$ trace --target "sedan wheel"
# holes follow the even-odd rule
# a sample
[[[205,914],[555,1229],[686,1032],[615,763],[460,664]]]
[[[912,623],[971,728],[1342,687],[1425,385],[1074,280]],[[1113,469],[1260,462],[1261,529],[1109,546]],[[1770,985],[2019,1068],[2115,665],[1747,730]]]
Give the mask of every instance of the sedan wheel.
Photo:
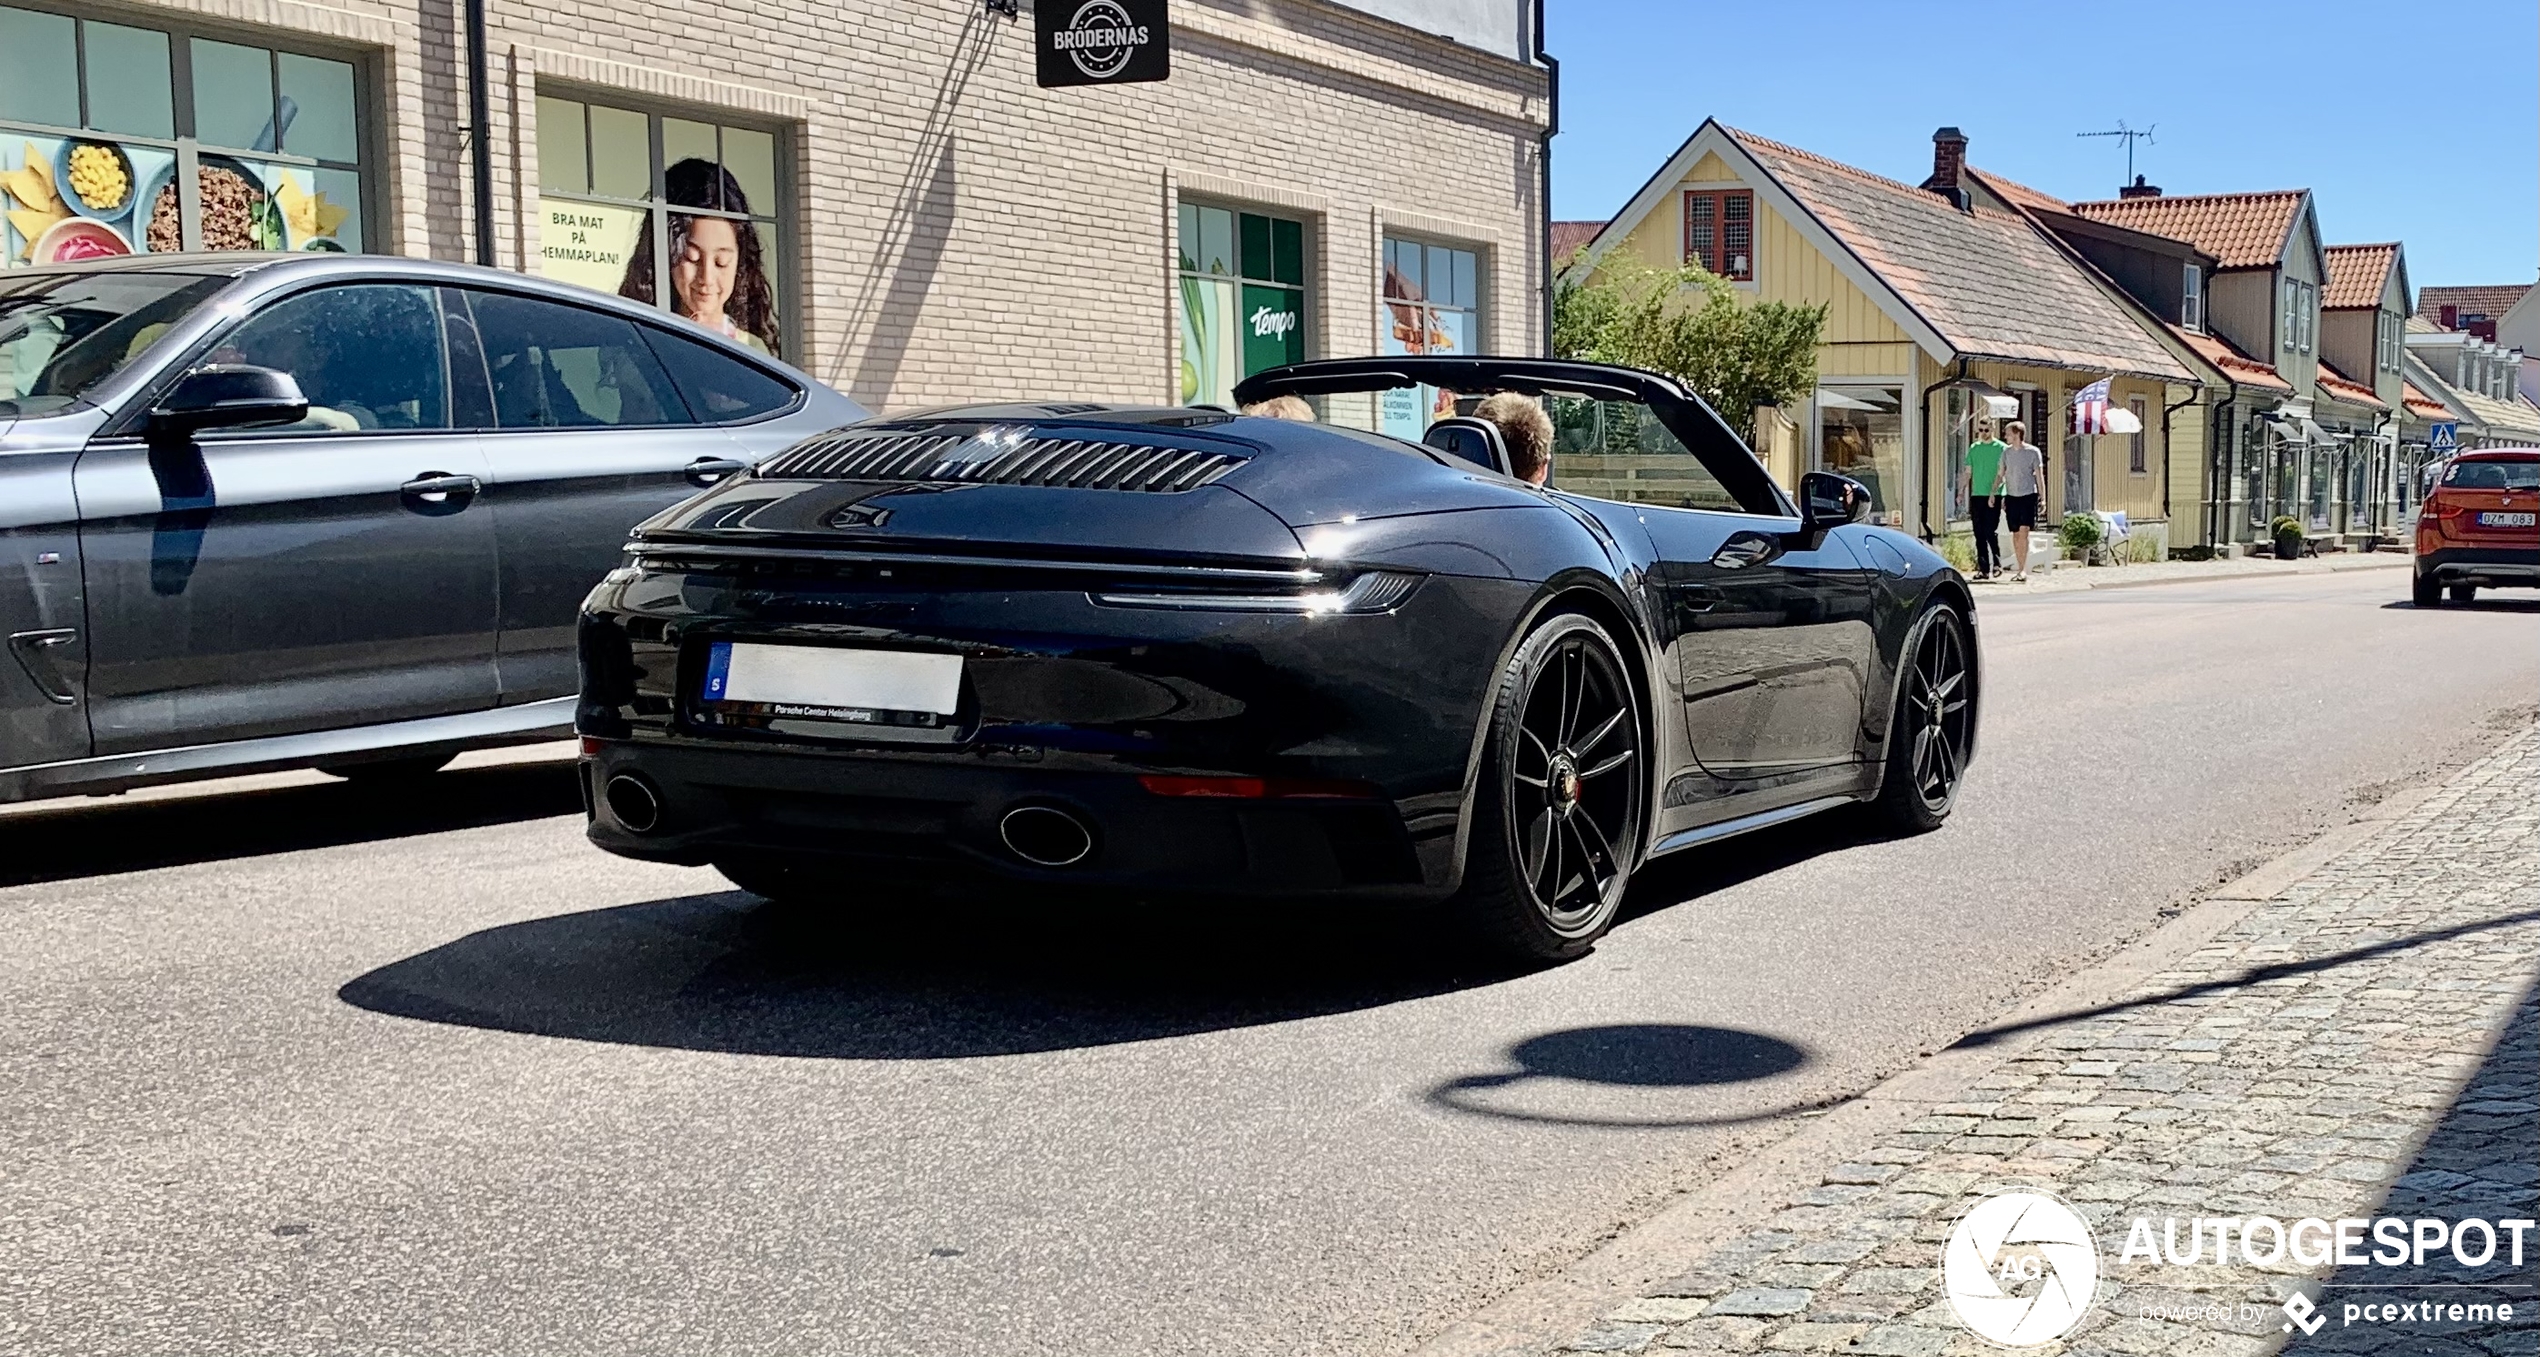
[[[1927,610],[1910,636],[1886,753],[1886,773],[1878,808],[1897,826],[1915,833],[1935,828],[1946,819],[1959,788],[1971,749],[1975,722],[1974,681],[1966,630],[1955,608],[1939,602]]]
[[[1645,777],[1640,713],[1620,655],[1604,628],[1584,616],[1569,614],[1551,619],[1521,644],[1502,680],[1481,782],[1462,898],[1474,925],[1493,949],[1530,961],[1558,961],[1581,955],[1611,926],[1639,853]]]

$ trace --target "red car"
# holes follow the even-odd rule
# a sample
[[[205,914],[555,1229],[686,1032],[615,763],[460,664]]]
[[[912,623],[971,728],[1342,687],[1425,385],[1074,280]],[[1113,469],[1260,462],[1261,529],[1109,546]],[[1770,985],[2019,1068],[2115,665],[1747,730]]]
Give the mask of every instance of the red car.
[[[2454,602],[2469,602],[2479,587],[2540,587],[2540,448],[2487,448],[2461,454],[2447,461],[2421,504],[2415,539],[2413,601],[2418,607],[2438,606],[2446,589]]]

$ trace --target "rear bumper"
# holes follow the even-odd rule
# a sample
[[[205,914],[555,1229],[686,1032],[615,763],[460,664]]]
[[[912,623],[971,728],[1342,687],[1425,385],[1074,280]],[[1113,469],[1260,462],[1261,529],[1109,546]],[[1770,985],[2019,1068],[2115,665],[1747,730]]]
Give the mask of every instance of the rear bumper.
[[[2540,586],[2540,548],[2473,546],[2454,546],[2416,553],[2415,568],[2418,576],[2449,584],[2477,584],[2491,586]]]
[[[626,857],[687,864],[751,857],[827,861],[846,871],[954,885],[1008,883],[1234,895],[1420,899],[1440,896],[1450,884],[1444,863],[1417,853],[1396,803],[1381,797],[1256,799],[1156,796],[1133,773],[1042,768],[971,758],[957,762],[637,740],[593,743],[581,766],[589,837],[599,847]],[[1026,805],[1061,809],[1090,830],[1093,847],[1083,860],[1064,867],[1035,866],[1008,846],[999,830],[1006,813]],[[619,776],[639,777],[659,799],[659,821],[645,833],[626,826],[611,809],[606,785]]]

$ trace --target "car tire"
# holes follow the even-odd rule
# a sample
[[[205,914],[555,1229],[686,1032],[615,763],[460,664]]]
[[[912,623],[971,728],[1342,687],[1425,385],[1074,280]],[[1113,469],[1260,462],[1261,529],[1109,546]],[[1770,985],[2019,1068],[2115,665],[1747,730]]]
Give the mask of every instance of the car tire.
[[[2467,584],[2453,584],[2448,587],[2449,598],[2453,603],[2466,604],[2474,601],[2478,586]]]
[[[1587,953],[1613,923],[1642,849],[1646,762],[1644,716],[1623,655],[1603,626],[1581,613],[1562,613],[1545,620],[1518,645],[1497,685],[1475,793],[1463,880],[1454,905],[1473,942],[1500,959],[1535,964],[1566,961]]]
[[[711,865],[739,889],[780,905],[792,905],[823,901],[837,891],[835,875],[819,871],[801,862],[778,858],[754,856],[716,859]]]
[[[2415,576],[2412,583],[2412,600],[2415,607],[2430,608],[2441,606],[2443,588],[2439,581],[2432,577],[2420,573]]]
[[[1890,827],[1909,833],[1923,833],[1940,827],[1952,809],[1972,746],[1976,717],[1973,657],[1968,630],[1958,609],[1946,602],[1934,602],[1917,618],[1900,653],[1900,670],[1885,752],[1885,768],[1874,810]]]
[[[456,750],[437,753],[358,763],[318,765],[319,771],[359,785],[385,785],[417,780],[438,772],[455,758]]]

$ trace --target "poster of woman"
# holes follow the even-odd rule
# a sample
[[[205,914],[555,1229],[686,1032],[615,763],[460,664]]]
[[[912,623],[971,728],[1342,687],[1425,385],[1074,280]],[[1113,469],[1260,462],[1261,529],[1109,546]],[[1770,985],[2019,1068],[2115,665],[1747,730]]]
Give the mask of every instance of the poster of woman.
[[[753,222],[674,212],[668,218],[668,248],[672,311],[703,327],[772,356],[779,351],[778,317],[760,235]],[[710,160],[690,158],[671,163],[664,175],[665,196],[670,207],[702,208],[747,215],[751,208],[735,176]],[[652,235],[647,231],[635,241],[618,294],[647,303],[655,301],[656,271]]]

